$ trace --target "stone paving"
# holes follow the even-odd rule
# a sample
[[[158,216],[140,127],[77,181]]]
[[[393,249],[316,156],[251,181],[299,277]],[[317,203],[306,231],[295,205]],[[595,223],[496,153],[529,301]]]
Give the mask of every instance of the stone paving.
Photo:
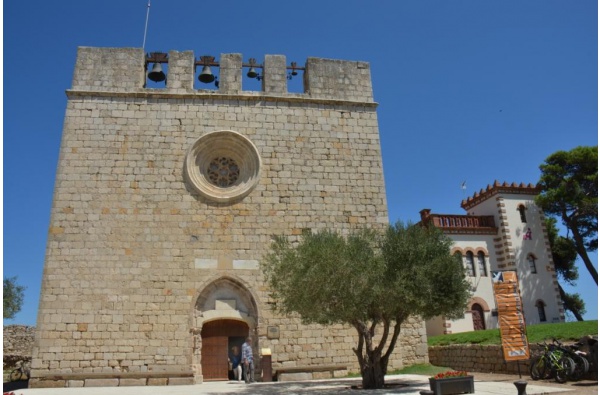
[[[357,388],[360,384],[360,378],[347,378],[345,379],[317,380],[298,382],[282,382],[245,384],[232,381],[226,382],[211,382],[190,386],[142,387],[108,387],[86,388],[60,388],[26,389],[16,390],[14,395],[124,395],[128,394],[143,395],[157,394],[166,395],[239,393],[244,394],[306,394],[310,393],[343,395],[360,393]],[[532,382],[523,376],[522,380],[528,380],[527,395],[558,394],[586,395],[597,394],[597,381],[583,381],[576,383],[559,384],[550,381]],[[429,390],[428,377],[421,375],[392,375],[386,377],[387,389],[368,391],[369,394],[390,394],[419,395],[420,391]],[[475,373],[475,395],[497,395],[518,394],[513,382],[519,380],[518,376],[510,375],[479,374]]]

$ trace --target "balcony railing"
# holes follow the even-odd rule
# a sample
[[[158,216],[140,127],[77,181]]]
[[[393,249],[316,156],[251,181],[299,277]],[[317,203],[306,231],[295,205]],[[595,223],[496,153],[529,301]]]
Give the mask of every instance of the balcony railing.
[[[448,215],[430,214],[428,220],[435,226],[451,233],[497,233],[497,230],[493,216],[481,216],[459,215]]]

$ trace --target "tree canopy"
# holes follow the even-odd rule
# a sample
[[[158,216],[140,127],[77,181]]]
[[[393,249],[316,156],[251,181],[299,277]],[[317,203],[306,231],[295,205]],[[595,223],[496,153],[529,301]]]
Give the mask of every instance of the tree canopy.
[[[17,277],[13,277],[9,278],[4,278],[3,287],[3,319],[13,319],[16,314],[20,311],[23,302],[24,294],[25,287],[18,285],[16,281]]]
[[[449,255],[452,241],[437,229],[397,223],[383,232],[361,230],[344,237],[338,233],[324,230],[315,233],[305,232],[296,244],[284,237],[275,237],[270,250],[261,264],[278,311],[285,314],[298,314],[305,323],[331,324],[338,323],[352,325],[358,333],[358,342],[354,350],[361,368],[364,388],[383,388],[388,361],[398,338],[402,323],[412,315],[426,319],[440,315],[452,318],[463,316],[470,293],[461,260]],[[382,326],[381,335],[376,345],[374,335],[376,326]]]
[[[597,250],[598,243],[597,234],[598,210],[598,156],[597,147],[580,146],[568,151],[558,151],[549,156],[540,167],[542,174],[538,184],[542,189],[541,193],[536,198],[536,203],[547,215],[560,218],[571,234],[576,250],[597,285],[598,277],[597,271],[586,252]]]

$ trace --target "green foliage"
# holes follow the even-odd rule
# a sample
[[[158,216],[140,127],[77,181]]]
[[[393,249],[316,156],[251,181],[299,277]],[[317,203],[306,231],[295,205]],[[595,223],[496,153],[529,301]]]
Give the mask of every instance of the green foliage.
[[[390,227],[383,235],[369,230],[362,230],[345,237],[329,230],[303,234],[299,244],[294,247],[286,238],[276,237],[269,253],[261,263],[278,310],[284,314],[298,313],[305,322],[324,324],[342,323],[351,324],[356,321],[377,321],[417,315],[426,319],[438,315],[444,315],[449,317],[462,316],[470,295],[462,264],[450,254],[451,241],[438,230],[398,223]]]
[[[586,314],[585,303],[581,298],[580,295],[576,293],[571,294],[563,291],[565,293],[561,293],[561,297],[566,311],[571,312],[575,317],[578,321],[584,321],[582,316]]]
[[[470,294],[469,287],[461,261],[456,257],[449,254],[453,242],[438,229],[433,227],[408,226],[398,223],[388,228],[382,248],[383,259],[386,263],[383,280],[387,290],[392,291],[393,298],[385,298],[392,303],[387,307],[391,310],[397,309],[399,313],[406,315],[417,315],[425,319],[441,315],[451,318],[463,317]]]
[[[3,319],[12,319],[20,311],[23,302],[24,294],[25,287],[21,286],[16,283],[16,277],[9,278],[4,278],[3,287]]]
[[[545,221],[550,247],[555,268],[559,279],[573,286],[579,275],[577,267],[575,264],[577,259],[577,249],[573,240],[565,237],[559,236],[555,218],[547,217]],[[559,290],[565,310],[578,320],[583,322],[583,316],[586,312],[585,307],[585,303],[577,293],[571,294],[564,291],[563,287],[559,283]]]
[[[439,315],[450,317],[462,316],[470,295],[469,286],[460,260],[450,255],[451,240],[434,227],[428,228],[397,223],[381,233],[370,230],[359,230],[345,237],[337,233],[326,230],[315,233],[305,232],[295,246],[285,237],[275,237],[269,252],[261,263],[268,284],[272,293],[275,309],[284,314],[298,314],[304,323],[332,324],[336,323],[349,324],[357,330],[358,344],[353,350],[357,356],[363,380],[363,388],[382,388],[389,358],[399,336],[402,322],[410,316],[420,316],[425,319]],[[376,328],[379,324],[382,328],[378,334],[379,339],[375,341]]]
[[[378,298],[381,292],[379,285],[379,277],[381,273],[381,260],[376,254],[378,235],[371,231],[362,231],[346,238],[334,232],[325,230],[317,233],[304,232],[300,242],[295,248],[285,237],[276,237],[271,247],[271,251],[262,262],[263,268],[272,292],[276,309],[285,314],[299,313],[304,323],[332,324],[337,323],[348,323],[355,319],[367,319],[372,300]]]
[[[554,338],[563,341],[576,341],[587,335],[598,335],[598,320],[593,321],[571,322],[564,323],[531,325],[527,327],[527,336],[530,344],[546,341],[550,341]],[[439,346],[453,344],[493,344],[500,345],[501,341],[499,329],[484,330],[445,335],[433,336],[428,338],[428,346]]]
[[[555,218],[547,217],[545,221],[549,242],[551,248],[552,256],[556,271],[560,279],[566,282],[570,285],[574,285],[579,276],[577,266],[575,265],[577,258],[577,251],[575,246],[573,240],[569,239],[558,234],[558,230],[556,225],[557,221]]]
[[[597,147],[577,147],[569,151],[559,151],[549,156],[540,167],[542,173],[538,184],[542,189],[541,193],[536,198],[536,203],[547,215],[559,218],[572,234],[572,241],[578,253],[594,280],[598,283],[597,271],[586,252],[597,250],[598,244],[597,233],[598,211],[598,154]]]

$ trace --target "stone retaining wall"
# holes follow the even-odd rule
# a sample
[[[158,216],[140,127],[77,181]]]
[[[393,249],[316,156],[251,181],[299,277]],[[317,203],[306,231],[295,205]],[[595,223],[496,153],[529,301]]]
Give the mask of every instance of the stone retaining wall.
[[[16,363],[19,361],[31,361],[33,345],[36,327],[21,325],[9,325],[3,327],[3,369],[5,370],[14,368]]]
[[[442,366],[449,367],[455,370],[462,370],[470,372],[495,373],[518,373],[520,368],[521,374],[527,375],[529,371],[529,360],[514,362],[505,362],[503,356],[501,345],[450,345],[448,346],[437,346],[429,347],[429,359],[431,364],[438,366]],[[536,352],[535,346],[531,347],[532,352]]]

